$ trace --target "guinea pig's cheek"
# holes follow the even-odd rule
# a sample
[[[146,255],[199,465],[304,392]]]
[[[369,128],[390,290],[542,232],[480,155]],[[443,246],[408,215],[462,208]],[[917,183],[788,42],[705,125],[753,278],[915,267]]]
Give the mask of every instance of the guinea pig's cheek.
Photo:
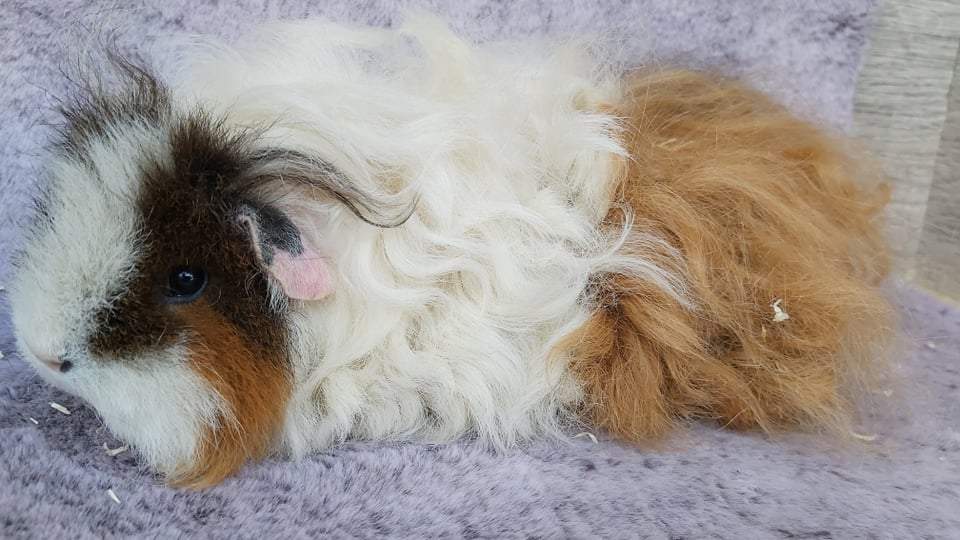
[[[120,438],[132,444],[150,465],[164,474],[174,474],[186,464],[194,462],[207,427],[216,423],[225,404],[204,379],[187,365],[186,350],[178,346],[166,349],[148,352],[133,358],[92,361],[71,371],[70,390],[89,403],[98,413],[110,430]]]
[[[220,421],[203,433],[195,462],[190,467],[169,478],[174,484],[191,487],[204,487],[216,484],[240,468],[247,460],[261,458],[271,450],[280,429],[291,382],[284,358],[278,353],[263,350],[243,338],[232,325],[202,301],[183,308],[181,316],[195,336],[187,344],[190,367],[198,374],[222,397],[229,410],[224,412]]]

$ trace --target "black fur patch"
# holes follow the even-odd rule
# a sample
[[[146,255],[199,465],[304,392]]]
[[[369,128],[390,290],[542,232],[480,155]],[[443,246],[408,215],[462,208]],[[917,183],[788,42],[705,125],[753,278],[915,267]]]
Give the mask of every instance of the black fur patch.
[[[118,92],[108,92],[105,87],[108,83],[99,78],[88,79],[78,84],[79,88],[73,97],[58,108],[66,121],[61,130],[60,147],[67,153],[81,159],[86,158],[84,150],[91,138],[105,135],[110,127],[119,123],[140,121],[153,124],[170,115],[171,111],[169,90],[146,69],[115,54],[110,54],[109,59],[113,74],[119,79]]]
[[[251,227],[255,227],[257,231],[250,231],[252,242],[256,238],[259,242],[258,246],[264,263],[268,265],[272,264],[275,253],[278,249],[289,253],[294,256],[302,254],[304,249],[299,230],[282,212],[268,205],[263,204],[259,205],[249,203],[243,205],[239,213],[250,220]]]
[[[191,309],[191,304],[175,304],[166,300],[164,293],[170,272],[181,266],[199,266],[207,272],[208,282],[202,298],[257,349],[271,353],[282,352],[286,340],[283,314],[271,310],[268,300],[268,282],[260,267],[248,235],[235,219],[240,208],[252,204],[227,188],[251,166],[248,135],[229,133],[222,125],[201,114],[195,114],[180,121],[170,134],[172,168],[156,163],[146,163],[141,166],[143,189],[138,205],[147,244],[139,263],[137,275],[111,306],[98,314],[90,347],[98,354],[118,357],[171,343],[186,332],[180,312]],[[278,211],[260,207],[257,214],[277,218]],[[284,358],[286,354],[265,354],[263,358]]]
[[[281,176],[287,185],[304,187],[322,192],[340,201],[359,219],[371,225],[382,228],[393,228],[404,224],[416,210],[417,198],[405,204],[381,201],[358,188],[353,181],[331,163],[295,150],[275,149],[266,149],[255,154],[256,162],[269,167],[270,174]],[[262,182],[262,177],[253,175],[244,182],[238,182],[232,187],[236,190],[242,191]]]

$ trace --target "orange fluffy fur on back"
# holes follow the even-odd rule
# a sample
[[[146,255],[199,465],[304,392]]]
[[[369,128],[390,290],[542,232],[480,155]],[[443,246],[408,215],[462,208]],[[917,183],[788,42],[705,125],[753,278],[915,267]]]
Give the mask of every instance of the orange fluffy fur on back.
[[[891,310],[878,285],[888,272],[888,255],[878,223],[888,194],[875,172],[856,158],[844,142],[799,119],[758,92],[732,82],[690,72],[663,72],[635,75],[616,111],[624,126],[623,142],[630,153],[622,168],[619,196],[634,215],[635,227],[658,234],[680,249],[692,304],[685,307],[656,287],[617,275],[598,276],[599,306],[591,320],[560,345],[575,358],[574,369],[587,389],[586,415],[597,425],[627,440],[651,440],[687,418],[710,418],[732,427],[771,430],[789,427],[847,431],[852,408],[851,391],[883,366],[879,353],[891,334]],[[623,220],[621,208],[606,216],[612,227]]]

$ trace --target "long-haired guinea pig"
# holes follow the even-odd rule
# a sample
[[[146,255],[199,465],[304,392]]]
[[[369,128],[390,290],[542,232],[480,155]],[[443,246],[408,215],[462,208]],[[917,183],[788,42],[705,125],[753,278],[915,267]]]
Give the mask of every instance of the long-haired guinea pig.
[[[113,91],[94,83],[66,107],[63,133],[50,157],[34,223],[19,257],[11,299],[19,348],[45,380],[91,404],[109,428],[173,484],[214,485],[250,460],[273,454],[297,457],[347,440],[444,441],[470,435],[497,449],[587,425],[626,441],[649,441],[694,418],[739,428],[845,430],[855,401],[849,389],[871,372],[889,333],[890,310],[879,287],[889,264],[878,221],[887,194],[874,174],[844,149],[848,146],[744,85],[704,74],[664,70],[615,73],[587,46],[567,44],[469,44],[429,17],[392,30],[347,27],[315,21],[274,24],[236,47],[213,42],[197,47],[166,83],[130,62],[113,62],[124,83]]]

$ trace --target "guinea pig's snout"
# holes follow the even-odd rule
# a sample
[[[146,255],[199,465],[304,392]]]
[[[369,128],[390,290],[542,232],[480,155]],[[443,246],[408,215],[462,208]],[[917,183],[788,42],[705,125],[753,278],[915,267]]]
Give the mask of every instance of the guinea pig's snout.
[[[43,364],[50,369],[61,373],[65,373],[71,370],[74,366],[73,362],[65,358],[61,355],[55,355],[44,353],[38,353],[36,349],[28,346],[32,354]]]
[[[73,363],[69,360],[67,360],[62,357],[52,357],[42,358],[38,357],[42,363],[50,369],[64,374],[73,368]]]
[[[74,364],[70,361],[62,358],[57,361],[46,364],[52,369],[54,369],[62,373],[65,373],[72,369],[73,365]]]

